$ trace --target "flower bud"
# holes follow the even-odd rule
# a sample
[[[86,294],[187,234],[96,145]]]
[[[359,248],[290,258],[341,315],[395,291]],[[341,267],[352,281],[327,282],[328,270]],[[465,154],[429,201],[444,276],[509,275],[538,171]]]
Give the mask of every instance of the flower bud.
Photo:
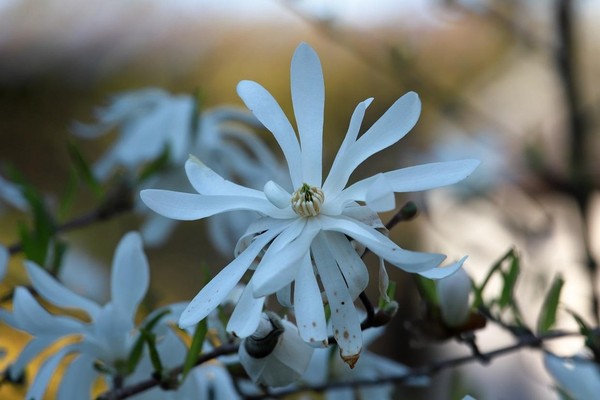
[[[240,362],[249,376],[255,383],[264,384],[268,386],[285,386],[300,378],[308,366],[313,353],[313,348],[301,339],[296,326],[286,320],[282,320],[274,313],[263,313],[259,326],[254,334],[244,339],[241,344],[239,350]]]
[[[436,288],[443,321],[450,327],[457,327],[462,325],[467,319],[470,310],[469,297],[471,289],[471,280],[462,267],[455,272],[456,273],[436,281]]]

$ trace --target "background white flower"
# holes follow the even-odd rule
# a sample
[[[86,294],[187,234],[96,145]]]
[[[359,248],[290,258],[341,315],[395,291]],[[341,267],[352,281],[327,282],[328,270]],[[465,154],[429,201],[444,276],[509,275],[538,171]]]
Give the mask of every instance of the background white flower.
[[[130,232],[124,236],[117,247],[113,261],[111,283],[111,301],[102,306],[72,291],[61,284],[42,268],[31,262],[26,262],[26,268],[33,287],[40,297],[56,307],[81,310],[86,313],[92,322],[86,322],[72,317],[52,314],[42,307],[26,288],[20,287],[16,289],[12,314],[4,312],[1,316],[4,321],[18,329],[28,332],[33,338],[22,351],[19,357],[10,368],[9,372],[13,378],[20,376],[26,364],[43,350],[59,339],[71,336],[81,338],[80,342],[66,345],[51,356],[43,363],[27,393],[26,398],[41,399],[56,368],[64,357],[72,353],[78,354],[69,365],[63,378],[58,393],[58,398],[89,398],[92,383],[100,376],[93,366],[94,361],[98,360],[112,367],[117,367],[117,361],[126,360],[137,335],[134,319],[138,307],[146,293],[149,283],[149,275],[148,264],[142,248],[142,242],[138,233]]]
[[[600,370],[598,364],[591,360],[580,356],[564,358],[547,352],[544,356],[544,363],[547,370],[562,389],[575,400],[583,400],[596,398],[600,392]]]
[[[249,81],[239,82],[238,94],[263,125],[273,133],[287,162],[294,193],[290,193],[275,182],[267,182],[262,191],[241,186],[227,180],[198,160],[192,159],[186,163],[186,171],[191,184],[199,194],[182,193],[163,190],[146,190],[141,192],[142,199],[150,208],[167,217],[182,220],[195,220],[226,212],[241,210],[254,211],[264,216],[251,225],[239,242],[250,244],[194,298],[180,319],[180,326],[189,326],[206,317],[237,283],[259,255],[264,252],[227,328],[242,338],[249,335],[258,327],[264,296],[279,292],[278,298],[289,299],[293,305],[301,338],[310,343],[327,343],[327,331],[321,293],[315,274],[319,275],[332,313],[333,333],[340,347],[341,355],[351,366],[355,363],[362,347],[362,337],[358,315],[353,302],[368,284],[368,271],[347,237],[354,239],[388,262],[409,272],[418,273],[430,278],[442,278],[460,267],[461,261],[447,268],[436,268],[446,256],[438,254],[420,253],[402,249],[363,219],[374,212],[394,209],[394,192],[425,190],[454,183],[467,177],[480,162],[473,160],[428,164],[382,173],[357,182],[345,188],[353,171],[367,158],[400,140],[415,124],[421,110],[417,94],[409,93],[397,100],[383,116],[359,138],[358,133],[366,109],[372,99],[360,103],[352,116],[348,132],[338,152],[326,180],[322,181],[322,138],[324,106],[324,84],[320,62],[316,53],[306,44],[301,44],[294,54],[291,67],[292,100],[299,134],[299,141],[291,124],[274,98],[259,84]],[[289,297],[292,283],[294,287],[294,298]]]
[[[470,304],[469,300],[471,289],[471,281],[469,277],[462,267],[450,275],[436,281],[436,287],[442,318],[447,325],[451,327],[456,327],[462,325],[466,320],[469,314],[470,308]]]

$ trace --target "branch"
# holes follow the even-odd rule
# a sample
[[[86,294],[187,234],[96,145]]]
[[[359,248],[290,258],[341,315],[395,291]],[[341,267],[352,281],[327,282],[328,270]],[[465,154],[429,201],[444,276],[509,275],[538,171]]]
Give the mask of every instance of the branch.
[[[389,383],[394,383],[398,384],[407,383],[409,380],[424,377],[431,377],[443,370],[478,361],[481,362],[488,362],[495,358],[526,348],[541,348],[545,341],[572,336],[580,336],[580,332],[552,332],[541,336],[527,335],[521,336],[516,343],[502,347],[496,349],[485,353],[475,352],[470,355],[440,361],[419,367],[413,368],[404,374],[396,376],[391,376],[374,379],[359,379],[351,381],[339,382],[329,382],[315,385],[285,389],[265,394],[243,396],[247,400],[257,400],[277,398],[309,391],[322,392],[328,390],[343,388],[352,388],[366,386],[374,386]]]

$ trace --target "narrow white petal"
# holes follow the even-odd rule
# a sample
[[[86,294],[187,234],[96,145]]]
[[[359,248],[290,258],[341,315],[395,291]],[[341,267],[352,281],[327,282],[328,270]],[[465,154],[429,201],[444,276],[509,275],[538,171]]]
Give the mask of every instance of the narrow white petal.
[[[477,160],[466,159],[457,161],[433,163],[409,167],[383,173],[390,190],[394,192],[408,192],[428,190],[453,184],[458,182],[464,179],[471,174],[480,162]],[[334,202],[344,203],[350,201],[366,201],[369,195],[369,191],[373,189],[375,182],[378,178],[378,174],[357,182],[342,191]]]
[[[391,188],[389,181],[384,174],[378,174],[376,178],[367,191],[365,200],[367,206],[376,212],[384,212],[392,210],[395,208],[395,199],[394,192]]]
[[[281,209],[291,206],[291,199],[292,195],[289,193],[279,185],[273,181],[268,181],[264,186],[264,194],[269,201],[278,208]]]
[[[0,244],[0,281],[2,281],[3,280],[5,276],[7,271],[9,258],[10,256],[8,251],[5,246],[4,246]]]
[[[427,278],[432,279],[441,279],[449,276],[453,274],[460,269],[467,258],[467,255],[458,261],[447,266],[434,268],[424,271],[417,272],[421,275]]]
[[[10,378],[16,380],[21,376],[27,366],[33,358],[39,355],[42,351],[57,339],[54,337],[38,336],[29,341],[19,354],[18,358],[9,366],[8,371]]]
[[[264,196],[260,191],[242,186],[225,179],[210,168],[197,158],[191,155],[185,164],[186,174],[191,184],[198,193],[205,195],[222,195],[264,198]]]
[[[92,385],[98,376],[98,372],[94,369],[94,358],[82,354],[76,357],[70,364],[61,381],[57,398],[62,399],[86,399],[90,398]]]
[[[344,173],[344,172],[339,165],[344,164],[345,154],[352,144],[354,144],[358,136],[365,112],[367,108],[374,99],[370,98],[358,104],[353,113],[350,122],[348,130],[338,151],[326,180],[323,186],[323,191],[334,196],[338,194],[344,187],[346,182],[341,181],[341,177]]]
[[[256,82],[250,81],[241,81],[237,87],[238,94],[247,106],[259,120],[274,136],[282,150],[288,165],[293,186],[298,187],[302,184],[301,153],[299,144],[293,128],[277,102],[269,92]]]
[[[302,157],[302,171],[303,181],[313,186],[321,187],[322,179],[322,157],[324,106],[325,97],[323,76],[320,61],[315,51],[307,43],[302,43],[297,48],[293,56],[291,64],[291,87],[292,101],[300,138]]]
[[[149,269],[148,262],[143,250],[143,245],[139,233],[135,232],[129,232],[123,236],[117,247],[113,260],[112,268],[111,287],[111,298],[112,303],[133,320],[138,307],[147,292],[149,285]]]
[[[74,344],[66,346],[46,360],[38,371],[33,382],[30,387],[25,397],[26,399],[41,400],[43,397],[49,382],[59,364],[66,355],[76,350],[79,344]]]
[[[321,281],[326,293],[331,312],[331,318],[334,336],[340,349],[341,356],[351,367],[356,362],[362,348],[362,335],[359,317],[344,281],[344,279],[336,263],[333,256],[326,245],[326,241],[321,238],[322,232],[313,243],[311,248],[317,269],[321,278]]]
[[[429,270],[440,264],[446,256],[440,254],[415,252],[402,249],[384,235],[377,231],[377,230],[359,222],[343,216],[334,217],[336,218],[321,215],[319,218],[321,222],[323,230],[341,232],[353,238],[390,263],[408,272],[420,272]]]
[[[275,237],[280,231],[276,230],[270,230],[261,235],[256,237],[252,243],[228,265],[222,270],[199,292],[182,313],[179,320],[179,325],[183,328],[191,326],[195,324],[204,318],[221,303],[240,280],[246,271],[265,245]]]
[[[40,296],[57,306],[67,308],[81,309],[87,312],[90,317],[94,318],[100,310],[100,306],[94,302],[80,295],[75,293],[60,283],[57,279],[53,277],[47,272],[33,262],[25,261],[26,269],[32,284]]]
[[[409,92],[396,101],[375,123],[372,127],[367,130],[363,135],[344,152],[335,168],[335,175],[330,178],[337,183],[336,188],[344,188],[353,171],[365,160],[376,153],[392,145],[398,141],[408,133],[416,123],[420,113],[421,108],[421,104],[417,94],[413,92]],[[335,189],[332,193],[336,193]]]
[[[310,255],[308,252],[301,261],[300,267],[295,278],[294,297],[294,309],[296,317],[296,322],[301,338],[312,345],[326,345],[328,335],[323,303],[320,290],[313,269]]]
[[[294,280],[300,265],[299,261],[308,253],[311,243],[313,239],[319,231],[319,224],[313,219],[307,219],[304,225],[302,219],[299,219],[297,224],[290,225],[269,247],[258,267],[253,277],[254,294],[256,297],[269,295],[276,292]],[[299,226],[303,228],[298,232],[297,228]]]
[[[262,199],[253,197],[229,196],[222,195],[210,196],[163,190],[149,189],[141,191],[140,195],[143,201],[150,209],[166,217],[179,220],[195,220],[205,218],[213,215],[230,211],[241,210],[250,210],[259,212],[276,218],[280,216],[289,216],[284,210],[280,210],[273,206],[266,198]]]
[[[292,284],[290,283],[278,291],[277,290],[276,296],[279,303],[284,307],[290,308],[294,306],[293,305],[291,295]]]
[[[15,292],[13,304],[13,313],[19,328],[22,329],[35,336],[50,336],[55,337],[85,332],[85,327],[82,322],[70,317],[53,315],[44,309],[33,297],[26,288],[18,287]]]
[[[255,298],[253,295],[251,282],[244,289],[240,298],[231,316],[227,325],[227,331],[230,332],[236,336],[242,338],[252,335],[257,329],[259,324],[264,303],[266,297]]]
[[[364,263],[354,248],[345,235],[337,232],[325,232],[319,237],[325,240],[338,265],[347,285],[350,294],[352,299],[356,299],[363,290],[367,287],[369,279],[368,271]]]
[[[547,370],[561,387],[574,399],[595,399],[600,391],[600,375],[597,364],[592,361],[580,357],[564,358],[558,357],[551,353],[546,353],[544,357],[544,363]]]

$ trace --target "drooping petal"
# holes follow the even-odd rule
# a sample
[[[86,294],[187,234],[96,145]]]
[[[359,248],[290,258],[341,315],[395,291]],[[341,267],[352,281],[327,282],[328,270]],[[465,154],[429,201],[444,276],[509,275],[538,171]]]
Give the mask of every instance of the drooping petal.
[[[440,254],[415,252],[402,249],[384,235],[372,228],[342,215],[335,218],[321,215],[319,217],[324,231],[335,231],[343,233],[353,238],[390,263],[408,272],[423,272],[435,267],[442,262],[445,256]]]
[[[94,318],[100,310],[100,306],[94,302],[80,295],[75,293],[63,285],[55,278],[36,264],[30,261],[25,261],[26,269],[31,282],[38,294],[51,303],[59,307],[77,309],[81,309],[87,312],[90,317]]]
[[[340,177],[343,172],[340,168],[340,163],[344,160],[345,154],[352,144],[354,144],[358,135],[364,116],[366,110],[373,100],[373,98],[370,98],[360,103],[359,103],[352,114],[348,130],[340,147],[337,153],[329,173],[323,185],[323,191],[329,194],[334,195],[338,194],[345,186],[345,182],[341,182]]]
[[[252,291],[252,285],[248,284],[244,289],[240,298],[231,316],[227,325],[227,330],[238,337],[243,338],[253,334],[256,330],[259,324],[264,303],[265,297],[254,298]]]
[[[460,269],[467,258],[467,255],[458,261],[447,266],[441,267],[433,268],[429,270],[418,272],[420,275],[430,279],[435,279],[435,280],[444,278],[449,276],[453,274]]]
[[[343,153],[335,170],[330,175],[335,171],[335,175],[331,177],[332,181],[336,183],[336,189],[345,187],[352,172],[365,160],[376,153],[390,146],[398,141],[408,133],[416,123],[420,113],[421,108],[421,104],[417,94],[413,92],[409,92],[396,101],[375,123],[372,127],[367,130],[364,134]],[[332,190],[332,194],[336,194],[337,190]]]
[[[205,218],[213,215],[230,211],[241,210],[250,210],[259,212],[274,217],[288,217],[290,213],[278,209],[267,200],[254,197],[228,196],[224,195],[209,196],[164,190],[148,189],[140,192],[141,197],[144,203],[152,210],[166,217],[179,220],[195,220]]]
[[[317,221],[313,219],[298,219],[297,222],[291,225],[270,245],[255,273],[252,280],[255,296],[265,296],[276,292],[294,280],[300,265],[300,261],[309,250],[311,242],[320,229]]]
[[[15,291],[13,306],[13,313],[19,328],[22,329],[35,336],[50,336],[55,338],[61,336],[85,332],[85,325],[80,321],[70,317],[56,315],[52,315],[42,307],[26,289],[22,287],[18,287]]]
[[[25,397],[27,399],[38,400],[42,400],[43,397],[49,382],[59,364],[66,355],[74,351],[79,347],[78,344],[72,344],[64,347],[46,360],[38,371],[33,382],[30,387]]]
[[[269,201],[278,208],[282,209],[291,206],[291,199],[292,195],[289,193],[279,185],[273,181],[268,181],[264,186],[264,194]]]
[[[269,92],[256,82],[250,81],[241,81],[237,87],[238,94],[247,106],[259,120],[274,136],[282,150],[285,158],[287,162],[293,186],[298,188],[302,183],[301,153],[299,144],[293,128],[278,103]]]
[[[325,232],[319,237],[323,240],[325,240],[340,269],[345,281],[352,299],[356,299],[363,290],[367,287],[369,279],[368,271],[364,263],[357,253],[353,246],[343,234],[336,232]]]
[[[229,264],[214,277],[193,299],[181,315],[179,321],[179,325],[183,328],[191,326],[195,324],[204,318],[222,302],[228,294],[240,280],[253,261],[268,242],[272,240],[281,231],[275,230],[270,230],[261,235],[257,236],[251,244]]]
[[[328,335],[323,303],[320,290],[313,269],[310,255],[308,252],[301,261],[300,267],[295,278],[294,297],[294,308],[298,330],[303,340],[313,345],[326,345]]]
[[[390,190],[394,192],[410,192],[427,190],[454,184],[464,179],[471,174],[480,162],[477,160],[467,159],[457,161],[443,162],[426,164],[404,168],[384,173],[385,178]],[[378,178],[376,175],[357,182],[345,189],[335,201],[343,203],[349,201],[367,201],[369,194]]]
[[[149,284],[149,269],[148,262],[143,250],[143,245],[139,233],[135,232],[128,232],[120,241],[115,252],[112,267],[111,290],[111,295],[113,304],[121,309],[125,314],[133,319],[140,303],[148,290]]]
[[[98,376],[98,372],[94,369],[94,358],[82,354],[76,357],[70,364],[61,381],[58,393],[58,399],[86,399],[90,398],[92,385]]]
[[[224,195],[231,196],[254,197],[264,199],[265,197],[263,193],[257,190],[245,187],[225,179],[210,168],[197,158],[191,155],[185,164],[186,174],[191,184],[198,193],[205,195]]]
[[[362,335],[359,317],[343,277],[333,257],[320,233],[311,246],[312,253],[329,303],[334,336],[340,349],[340,353],[343,360],[352,368],[358,359],[362,346]]]
[[[276,296],[279,303],[284,307],[290,308],[294,306],[293,305],[291,296],[292,294],[291,290],[292,288],[292,284],[290,283],[278,291],[277,290]]]
[[[297,48],[293,56],[291,64],[291,91],[293,107],[300,138],[302,162],[302,175],[303,181],[313,186],[321,187],[322,181],[322,157],[324,106],[325,97],[323,75],[319,58],[315,51],[306,43],[301,43]]]

